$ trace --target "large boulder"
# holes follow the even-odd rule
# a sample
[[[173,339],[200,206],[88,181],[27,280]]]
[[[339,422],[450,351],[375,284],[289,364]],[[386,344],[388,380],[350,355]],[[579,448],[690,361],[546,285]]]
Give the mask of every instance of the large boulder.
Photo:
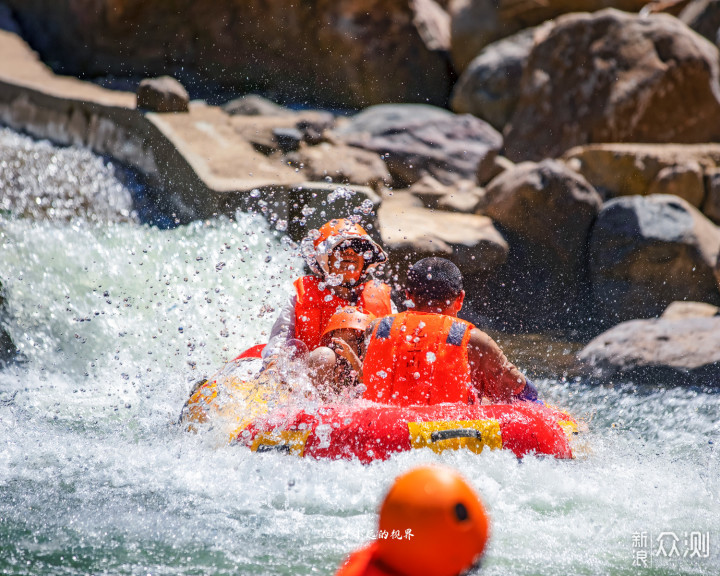
[[[519,85],[525,63],[534,45],[535,28],[529,28],[502,40],[492,43],[482,50],[462,74],[453,89],[451,97],[451,107],[457,114],[472,114],[486,121],[501,132],[512,115],[519,96]]]
[[[720,3],[716,0],[694,0],[679,14],[678,18],[694,30],[716,45],[720,45],[720,38],[718,34],[720,31]]]
[[[589,260],[592,290],[597,318],[602,322],[612,324],[634,318],[648,318],[658,316],[670,302],[677,300],[690,300],[720,305],[720,290],[713,274],[720,252],[720,229],[684,200],[673,196],[654,195],[645,197],[633,196],[614,199],[605,204],[592,231]]]
[[[176,0],[172,2],[150,2],[143,0],[6,0],[31,44],[62,73],[81,76],[116,78],[171,74],[193,89],[193,97],[216,97],[221,90],[237,93],[261,91],[282,100],[305,104],[309,102],[346,107],[360,107],[388,101],[427,102],[444,106],[452,84],[449,60],[449,18],[445,10],[432,0],[321,0],[310,2],[291,0]]]
[[[507,242],[494,226],[492,221],[485,216],[428,210],[421,201],[408,192],[395,192],[391,197],[385,198],[378,212],[378,223],[383,244],[387,247],[392,257],[392,261],[402,273],[412,263],[424,257],[441,256],[454,262],[465,276],[481,272],[489,274],[498,268],[507,258],[508,250]]]
[[[541,2],[523,2],[515,0],[451,0],[449,7],[451,22],[451,53],[454,66],[461,73],[484,47],[498,40],[566,13],[575,12],[593,12],[611,7],[630,12],[640,11],[648,0],[545,0]]]
[[[444,184],[450,184],[460,180],[475,179],[478,171],[484,166],[489,170],[493,169],[494,160],[502,146],[502,136],[486,122],[469,115],[456,115],[446,110],[431,106],[414,104],[391,104],[371,107],[352,117],[350,121],[334,130],[335,137],[346,144],[375,152],[384,156],[396,186],[411,185],[427,174]]]
[[[673,194],[683,198],[696,207],[702,206],[703,212],[711,218],[720,217],[720,212],[715,213],[714,200],[710,198],[715,175],[720,164],[720,144],[683,145],[679,144],[596,144],[572,148],[564,154],[563,158],[572,169],[582,174],[598,191],[606,199],[629,195],[646,195],[656,193]]]
[[[720,137],[720,96],[718,49],[672,16],[661,14],[644,18],[609,9],[593,14],[573,14],[559,18],[542,39],[537,37],[522,79],[520,99],[505,135],[505,155],[514,160],[533,160],[558,156],[573,146],[599,142],[664,142],[695,143],[712,141]]]
[[[579,354],[579,359],[589,370],[592,375],[603,380],[627,381],[653,385],[697,385],[720,386],[720,316],[694,318],[638,320],[624,322],[597,336]]]
[[[505,266],[490,283],[489,290],[495,303],[507,313],[521,318],[526,328],[564,326],[575,323],[586,286],[587,271],[586,266],[587,244],[592,225],[602,206],[601,198],[585,179],[558,161],[547,160],[540,163],[521,163],[503,173],[492,181],[486,191],[484,214],[492,218],[510,244],[510,256]]]

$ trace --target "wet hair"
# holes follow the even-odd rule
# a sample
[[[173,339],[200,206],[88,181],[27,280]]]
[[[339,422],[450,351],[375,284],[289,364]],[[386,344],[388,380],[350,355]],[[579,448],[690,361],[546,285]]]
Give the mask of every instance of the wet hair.
[[[407,290],[412,298],[422,303],[426,303],[430,301],[437,301],[442,302],[455,299],[459,296],[463,289],[462,275],[457,266],[447,259],[436,257],[429,257],[421,260],[412,265],[407,274]]]

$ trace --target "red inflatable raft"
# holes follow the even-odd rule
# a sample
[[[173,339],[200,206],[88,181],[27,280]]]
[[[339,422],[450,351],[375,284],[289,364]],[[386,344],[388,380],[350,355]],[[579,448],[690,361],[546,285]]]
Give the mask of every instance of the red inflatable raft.
[[[447,404],[428,406],[402,407],[379,405],[361,400],[349,405],[325,405],[313,411],[276,411],[254,420],[237,434],[236,441],[256,452],[278,451],[306,457],[336,459],[357,459],[364,463],[386,459],[395,453],[422,448],[429,448],[438,452],[448,449],[466,449],[478,453],[485,449],[508,449],[520,458],[528,454],[547,455],[562,459],[574,458],[568,438],[577,433],[577,422],[566,413],[536,403],[520,402],[509,404],[481,405]]]

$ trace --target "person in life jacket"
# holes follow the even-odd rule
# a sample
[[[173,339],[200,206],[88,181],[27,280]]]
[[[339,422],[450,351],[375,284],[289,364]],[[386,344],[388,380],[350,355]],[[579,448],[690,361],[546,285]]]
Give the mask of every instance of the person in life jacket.
[[[457,576],[478,567],[486,546],[489,534],[489,522],[483,505],[476,493],[463,477],[451,468],[436,466],[420,466],[398,477],[387,494],[380,508],[377,538],[373,542],[350,555],[339,568],[335,576]]]
[[[294,293],[289,302],[281,311],[271,331],[269,341],[262,354],[264,359],[274,354],[291,339],[299,340],[305,344],[310,354],[310,365],[314,362],[313,353],[320,345],[321,337],[331,317],[342,308],[352,306],[363,312],[379,317],[392,313],[394,309],[390,296],[391,290],[389,286],[372,278],[371,273],[375,266],[387,261],[387,254],[367,233],[360,225],[349,219],[334,219],[325,224],[302,241],[301,250],[312,273],[294,281]]]
[[[470,323],[456,317],[463,304],[465,294],[459,269],[450,261],[434,257],[421,260],[413,265],[408,272],[406,295],[412,306],[405,312],[376,320],[368,329],[369,339],[363,367],[365,390],[363,398],[381,403],[405,406],[445,403],[473,403],[483,398],[496,402],[508,402],[518,399],[534,400],[538,397],[535,388],[517,368],[509,362],[494,340]]]
[[[315,364],[315,375],[319,382],[337,393],[345,389],[355,389],[362,381],[362,359],[364,355],[365,339],[365,333],[369,325],[375,318],[374,314],[364,313],[354,307],[346,307],[335,313],[330,319],[321,337],[321,346],[315,350],[318,359]]]

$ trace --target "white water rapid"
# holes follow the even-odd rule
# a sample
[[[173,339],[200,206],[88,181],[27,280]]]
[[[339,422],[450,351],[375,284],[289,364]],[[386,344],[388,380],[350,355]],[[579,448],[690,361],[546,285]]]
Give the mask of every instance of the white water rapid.
[[[510,452],[452,453],[411,452],[366,467],[356,462],[305,460],[278,454],[255,454],[241,447],[217,446],[202,435],[185,434],[175,423],[193,382],[264,338],[302,265],[296,250],[259,218],[246,215],[167,230],[137,224],[130,213],[129,192],[106,163],[82,150],[56,148],[0,130],[2,172],[0,179],[0,275],[7,299],[3,321],[25,361],[0,369],[0,575],[332,575],[345,554],[367,541],[375,526],[377,505],[395,476],[420,462],[441,462],[459,469],[482,495],[492,520],[491,540],[480,573],[487,576],[632,575],[720,575],[720,394],[698,389],[647,389],[628,384],[602,388],[589,382],[539,381],[538,386],[548,401],[590,421],[581,458],[566,462],[528,457],[519,463]],[[32,208],[88,190],[93,185],[89,201],[50,213]],[[12,170],[27,180],[8,179],[10,163],[22,157]]]

